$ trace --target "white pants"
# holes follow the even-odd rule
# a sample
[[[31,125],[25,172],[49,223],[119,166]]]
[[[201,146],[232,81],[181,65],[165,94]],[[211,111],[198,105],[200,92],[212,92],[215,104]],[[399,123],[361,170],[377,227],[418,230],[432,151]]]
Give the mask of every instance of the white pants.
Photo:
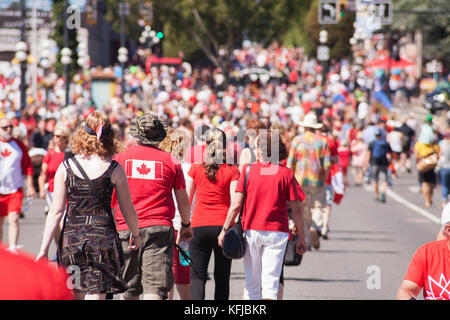
[[[247,230],[244,231],[247,244],[244,258],[245,280],[244,299],[249,300],[254,300],[269,299],[276,300],[279,286],[279,280],[282,268],[283,260],[289,235],[288,233],[273,231],[265,231]]]

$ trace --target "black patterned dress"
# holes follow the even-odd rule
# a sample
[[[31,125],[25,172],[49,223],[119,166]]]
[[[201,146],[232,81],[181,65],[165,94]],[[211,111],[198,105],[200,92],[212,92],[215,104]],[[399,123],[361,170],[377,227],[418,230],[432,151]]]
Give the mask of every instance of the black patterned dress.
[[[123,253],[111,210],[111,198],[114,186],[111,180],[111,174],[118,163],[114,160],[104,174],[97,178],[89,181],[81,178],[74,174],[67,159],[64,163],[67,173],[65,184],[67,192],[67,208],[64,220],[64,224],[59,242],[58,263],[65,268],[69,268],[73,272],[79,270],[81,277],[78,283],[75,273],[73,277],[76,291],[88,294],[120,293],[126,291],[128,287],[122,278],[123,260]],[[82,174],[87,178],[81,167]]]

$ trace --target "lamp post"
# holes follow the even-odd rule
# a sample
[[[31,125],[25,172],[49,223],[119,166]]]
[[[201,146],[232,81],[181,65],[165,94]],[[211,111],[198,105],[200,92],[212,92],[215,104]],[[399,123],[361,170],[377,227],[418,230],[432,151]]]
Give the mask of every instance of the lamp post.
[[[61,51],[61,62],[64,66],[65,82],[65,107],[67,107],[69,103],[69,86],[70,82],[69,75],[69,65],[72,61],[71,56],[71,51],[68,47],[64,47]]]
[[[325,29],[324,25],[322,25],[322,29],[319,34],[319,41],[322,45],[318,47],[318,57],[320,61],[322,68],[322,86],[325,84],[327,71],[327,62],[329,59],[329,47],[325,45],[327,41],[328,33]]]
[[[157,35],[156,31],[152,30],[150,26],[145,26],[145,27],[139,39],[140,43],[145,46],[149,48],[151,53],[152,46],[155,44],[157,44],[160,42],[160,38]]]
[[[72,61],[71,56],[70,58],[72,51],[68,48],[69,44],[69,37],[67,24],[68,12],[67,14],[68,4],[68,0],[65,0],[64,13],[64,47],[61,51],[61,62],[64,66],[65,88],[65,107],[67,107],[69,103],[69,88],[70,84],[69,73],[69,65]]]
[[[26,108],[26,91],[27,87],[26,83],[26,79],[27,63],[26,64],[27,56],[27,47],[25,35],[26,27],[26,13],[25,0],[21,0],[20,4],[21,6],[21,29],[20,27],[21,33],[21,40],[16,45],[16,57],[20,63],[21,76],[20,89],[20,109],[23,110]]]
[[[121,84],[121,93],[122,101],[125,91],[125,84],[124,80],[125,70],[125,64],[128,60],[128,51],[126,47],[125,46],[125,16],[128,15],[129,11],[129,7],[125,0],[121,0],[119,7],[121,31],[120,34],[120,47],[118,51],[118,59],[120,63],[122,71]]]

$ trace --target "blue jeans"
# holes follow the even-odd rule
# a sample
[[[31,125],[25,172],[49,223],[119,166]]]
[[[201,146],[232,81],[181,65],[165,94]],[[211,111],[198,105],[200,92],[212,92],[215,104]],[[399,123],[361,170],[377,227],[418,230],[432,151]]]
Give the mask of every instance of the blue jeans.
[[[442,190],[442,197],[443,201],[447,201],[448,199],[449,190],[450,186],[450,168],[442,168],[440,171],[440,175]]]

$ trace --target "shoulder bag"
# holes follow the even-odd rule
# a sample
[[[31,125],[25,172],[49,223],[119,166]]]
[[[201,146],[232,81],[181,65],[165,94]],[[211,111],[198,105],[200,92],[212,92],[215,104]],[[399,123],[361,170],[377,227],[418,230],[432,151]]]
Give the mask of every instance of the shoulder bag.
[[[241,220],[246,196],[246,188],[248,176],[251,164],[249,163],[246,170],[246,174],[245,174],[243,199],[240,210],[240,212],[237,223],[227,231],[224,237],[222,249],[224,256],[230,259],[241,259],[245,254],[245,241],[242,226]]]
[[[287,245],[284,260],[284,265],[287,266],[297,266],[301,263],[303,255],[301,255],[297,254],[296,249],[296,244],[298,239],[298,235],[292,235],[292,233]]]
[[[417,164],[417,169],[419,172],[420,173],[425,173],[429,171],[432,171],[437,165],[438,161],[438,157],[436,153],[433,153],[419,160]]]

